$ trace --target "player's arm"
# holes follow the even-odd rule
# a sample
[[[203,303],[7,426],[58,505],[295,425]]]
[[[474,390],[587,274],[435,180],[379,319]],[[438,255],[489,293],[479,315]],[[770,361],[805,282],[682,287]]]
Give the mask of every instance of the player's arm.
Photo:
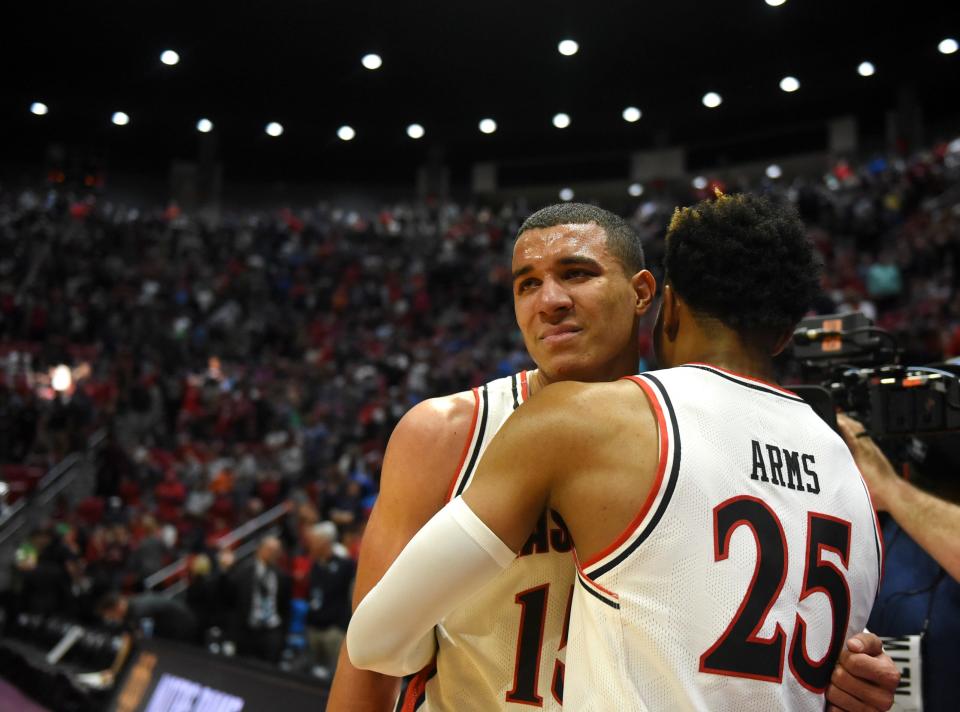
[[[469,435],[474,405],[473,395],[468,392],[421,402],[401,419],[390,438],[384,457],[379,494],[363,536],[354,592],[355,608],[377,582],[413,535],[443,506],[447,490]],[[391,707],[398,693],[400,679],[353,667],[344,644],[341,650],[327,709],[333,712],[383,712]],[[434,644],[433,633],[429,630],[426,640],[419,642],[425,652]]]
[[[575,419],[555,405],[556,398],[549,388],[514,412],[488,447],[466,494],[444,507],[415,536],[355,612],[347,636],[347,645],[353,665],[395,674],[411,672],[417,655],[417,640],[509,565],[528,537],[549,501],[552,477],[571,463],[576,450]]]

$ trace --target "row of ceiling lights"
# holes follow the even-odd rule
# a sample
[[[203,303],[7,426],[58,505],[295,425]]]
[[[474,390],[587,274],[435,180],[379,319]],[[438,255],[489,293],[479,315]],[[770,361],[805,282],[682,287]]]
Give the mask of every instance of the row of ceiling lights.
[[[368,70],[375,71],[383,66],[382,56],[369,52],[361,58],[361,65]],[[558,52],[565,56],[574,56],[579,50],[579,45],[575,40],[568,38],[558,42]],[[702,105],[711,109],[719,107],[723,101],[722,95],[714,91],[708,91],[701,99]],[[800,81],[794,76],[784,76],[779,83],[780,89],[788,94],[800,89]],[[945,38],[938,45],[938,49],[943,55],[955,54],[960,46],[954,38]],[[176,66],[180,61],[180,56],[175,50],[167,49],[161,53],[160,60],[165,66]],[[572,122],[570,115],[562,111],[553,116],[552,123],[556,129],[566,129]],[[629,123],[636,123],[642,116],[642,111],[634,106],[627,106],[622,113],[622,118]],[[417,140],[425,136],[426,130],[420,123],[412,123],[405,129],[409,138]],[[337,137],[344,141],[351,141],[357,136],[356,130],[348,124],[337,128]],[[479,122],[478,127],[483,134],[493,134],[497,129],[497,122],[488,116]],[[124,127],[130,123],[130,116],[124,111],[115,111],[111,117],[112,124]],[[273,121],[265,125],[265,132],[272,137],[280,137],[284,132],[284,127],[279,122]],[[857,68],[858,75],[868,77],[875,75],[876,67],[869,61],[862,61]],[[43,101],[34,101],[29,108],[32,113],[41,117],[49,113],[49,107]],[[200,118],[196,125],[196,131],[209,134],[214,128],[214,124],[209,118]],[[766,0],[767,4],[775,7],[783,4],[787,0]]]

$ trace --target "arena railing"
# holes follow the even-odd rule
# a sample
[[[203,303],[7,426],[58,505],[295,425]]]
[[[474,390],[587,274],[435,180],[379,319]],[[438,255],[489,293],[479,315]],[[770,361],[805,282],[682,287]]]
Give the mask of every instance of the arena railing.
[[[241,525],[217,540],[216,545],[219,550],[232,549],[236,562],[252,554],[262,536],[276,533],[280,520],[289,513],[292,507],[291,502],[284,502]],[[145,578],[143,584],[144,590],[152,590],[170,597],[176,596],[185,591],[189,584],[187,574],[192,555],[185,555]]]
[[[88,440],[85,451],[70,454],[43,476],[35,490],[17,501],[0,517],[0,561],[7,562],[14,561],[16,551],[29,534],[49,516],[61,498],[65,498],[68,505],[72,507],[83,498],[92,494],[95,487],[95,457],[105,438],[104,431],[97,431]],[[9,586],[12,573],[11,567],[0,565],[0,591],[6,590]]]

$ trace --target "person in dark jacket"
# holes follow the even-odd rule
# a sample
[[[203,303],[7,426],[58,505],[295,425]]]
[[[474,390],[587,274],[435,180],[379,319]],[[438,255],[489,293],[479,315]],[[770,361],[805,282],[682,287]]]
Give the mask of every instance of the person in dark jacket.
[[[304,532],[304,541],[310,561],[307,624],[308,640],[317,664],[330,668],[334,668],[351,614],[351,591],[356,569],[353,560],[337,552],[337,528],[331,521],[325,521],[311,527]]]
[[[285,641],[285,635],[288,625],[291,600],[291,578],[277,566],[284,550],[278,537],[268,536],[262,539],[253,557],[233,568],[224,578],[224,592],[228,603],[232,605],[234,620],[233,630],[239,654],[275,663],[280,661]],[[221,565],[230,564],[221,557]]]

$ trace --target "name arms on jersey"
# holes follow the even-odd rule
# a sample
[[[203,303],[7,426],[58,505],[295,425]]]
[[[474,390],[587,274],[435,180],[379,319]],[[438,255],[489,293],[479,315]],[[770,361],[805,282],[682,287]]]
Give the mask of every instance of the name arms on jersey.
[[[752,440],[752,466],[751,479],[793,490],[804,491],[813,494],[820,494],[819,476],[812,468],[816,461],[813,455],[789,450],[768,444],[762,444],[756,440]],[[808,478],[804,481],[801,471],[801,464],[803,474]]]

